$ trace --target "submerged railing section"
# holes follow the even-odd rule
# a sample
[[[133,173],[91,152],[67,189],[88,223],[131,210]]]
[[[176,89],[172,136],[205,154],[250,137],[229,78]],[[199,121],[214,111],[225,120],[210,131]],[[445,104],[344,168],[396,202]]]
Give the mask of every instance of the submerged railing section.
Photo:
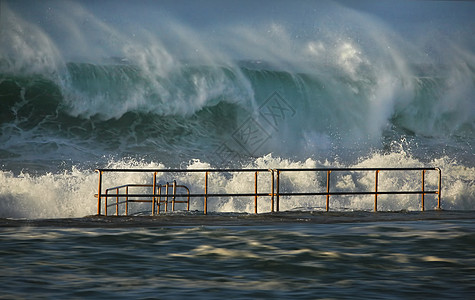
[[[269,200],[270,212],[280,211],[280,197],[317,196],[325,196],[325,210],[330,211],[330,196],[339,196],[374,195],[374,211],[378,211],[378,195],[421,195],[421,210],[425,211],[425,196],[430,194],[437,195],[437,209],[441,209],[441,187],[442,181],[441,169],[437,167],[428,167],[426,168],[291,168],[269,169],[142,169],[96,169],[99,175],[98,184],[98,193],[94,195],[97,199],[97,214],[102,215],[102,204],[104,208],[104,215],[108,215],[110,206],[115,208],[115,215],[120,215],[119,207],[124,206],[124,215],[129,215],[129,203],[151,203],[151,215],[159,214],[161,210],[168,212],[168,204],[171,204],[171,210],[174,211],[177,203],[186,203],[186,210],[190,211],[190,199],[198,199],[202,204],[204,214],[208,213],[208,202],[210,198],[225,197],[254,197],[254,213],[258,213],[258,197],[265,197]],[[209,181],[209,175],[215,173],[227,176],[238,173],[252,173],[254,187],[253,191],[235,193],[223,192],[209,192],[212,186]],[[339,178],[332,178],[332,174],[342,173],[343,172],[351,173],[374,172],[374,190],[350,191],[332,190],[331,183]],[[381,172],[406,172],[408,177],[407,171],[417,171],[421,173],[420,189],[391,191],[381,190],[380,176]],[[298,174],[297,178],[307,178],[309,173],[323,173],[326,178],[326,189],[322,191],[286,191],[282,178],[285,174]],[[152,183],[145,184],[137,183],[130,183],[103,189],[103,181],[106,173],[150,173]],[[193,193],[190,188],[182,184],[177,184],[176,180],[161,183],[157,181],[157,174],[186,174],[199,174],[194,180],[193,185],[202,185],[201,192]],[[427,190],[425,177],[427,171],[436,171],[438,176],[437,189]],[[258,192],[258,173],[268,173],[266,184],[268,191]],[[318,190],[317,183],[314,190]]]

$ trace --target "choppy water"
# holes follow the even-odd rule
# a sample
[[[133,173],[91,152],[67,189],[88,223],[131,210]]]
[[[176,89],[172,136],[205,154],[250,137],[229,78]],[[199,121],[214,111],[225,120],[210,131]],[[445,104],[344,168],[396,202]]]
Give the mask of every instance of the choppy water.
[[[473,254],[475,243],[475,224],[473,220],[425,221],[330,224],[274,224],[266,226],[180,226],[112,228],[16,227],[0,229],[0,273],[1,298],[34,298],[157,299],[221,299],[225,297],[236,299],[417,299],[469,299],[475,295],[475,258]]]

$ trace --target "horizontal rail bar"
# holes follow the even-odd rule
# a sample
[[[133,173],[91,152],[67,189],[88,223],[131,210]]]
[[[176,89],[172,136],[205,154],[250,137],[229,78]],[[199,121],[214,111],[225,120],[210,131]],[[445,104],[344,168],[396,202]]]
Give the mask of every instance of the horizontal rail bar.
[[[128,187],[153,187],[153,185],[151,184],[126,184],[124,185],[113,187],[106,189],[106,191],[109,191],[123,188]],[[179,187],[187,189],[187,187],[183,185],[176,185],[176,187]],[[156,187],[164,187],[167,185],[158,185]],[[96,196],[98,195],[96,194],[95,194]]]
[[[385,191],[372,192],[370,191],[366,192],[331,192],[330,193],[324,192],[293,192],[287,193],[283,192],[279,192],[279,196],[307,196],[338,195],[376,195],[374,194],[383,195],[388,195],[395,194],[393,195],[410,194],[438,194],[438,191]],[[269,193],[223,193],[209,194],[202,193],[198,194],[162,194],[159,196],[166,197],[199,197],[223,197],[227,196],[232,197],[243,196],[241,197],[260,196],[270,196],[273,194]],[[101,197],[105,198],[126,197],[144,197],[142,198],[151,197],[156,197],[160,195],[156,194],[101,194]],[[133,202],[130,199],[129,202]]]
[[[107,205],[109,207],[118,205],[122,204],[126,204],[127,202],[142,203],[151,203],[154,201],[152,200],[138,200],[130,199],[126,201],[117,202],[119,203],[115,202],[114,202]],[[186,203],[189,201],[181,201],[175,200],[175,203]]]
[[[95,172],[156,172],[179,173],[190,173],[211,172],[264,172],[271,171],[271,169],[96,169]]]
[[[114,202],[107,205],[108,207],[115,206],[122,204],[126,204],[128,202],[145,203],[150,203],[153,201],[151,200],[141,200],[129,199],[129,200],[117,202]]]
[[[153,187],[153,185],[151,184],[126,184],[124,185],[118,186],[106,189],[106,193],[107,192],[123,188],[128,187]],[[176,187],[184,188],[188,190],[188,189],[186,186],[182,185],[176,185]],[[109,194],[109,196],[118,196],[118,194]],[[164,187],[167,185],[158,185],[156,187]],[[124,194],[119,194],[119,198],[122,195]],[[97,197],[97,193],[93,196]],[[133,194],[129,194],[127,195],[131,195]],[[163,195],[166,196],[168,195]],[[102,195],[104,195],[103,193]]]
[[[95,172],[158,172],[177,173],[218,172],[255,172],[278,171],[319,171],[317,172],[326,171],[374,171],[378,170],[383,171],[406,171],[415,170],[413,171],[422,170],[438,170],[441,168],[435,167],[416,167],[412,168],[301,168],[303,169],[295,168],[287,168],[265,169],[96,169]]]
[[[126,184],[124,185],[118,186],[106,189],[106,191],[110,191],[112,190],[119,189],[127,187],[153,187],[153,185],[149,184]]]
[[[149,203],[153,201],[151,200],[144,200],[134,199],[130,199],[122,203],[128,202],[132,202],[145,203]]]
[[[201,194],[148,194],[101,194],[100,197],[105,198],[126,197],[126,196],[131,197],[159,197],[157,196],[166,197],[201,197],[207,196],[209,197],[240,196],[254,196],[257,194],[255,193],[226,193],[208,194],[205,193]],[[258,193],[257,196],[270,196],[273,194],[269,193]],[[97,198],[97,193],[96,196]]]
[[[381,192],[377,191],[379,192],[329,192],[331,193],[323,192],[316,192],[318,193],[308,192],[283,193],[281,192],[278,194],[281,196],[302,196],[323,195],[376,195],[374,194],[383,195],[388,195],[395,194],[393,195],[410,194],[438,194],[438,192],[436,191],[423,191],[425,192],[419,191],[395,191]]]
[[[414,168],[306,168],[302,169],[294,168],[279,168],[274,170],[283,171],[319,171],[317,172],[328,171],[336,172],[339,171],[378,171],[376,170],[383,171],[409,171],[414,170],[412,171],[425,170],[439,170],[439,168],[437,167],[418,167]]]

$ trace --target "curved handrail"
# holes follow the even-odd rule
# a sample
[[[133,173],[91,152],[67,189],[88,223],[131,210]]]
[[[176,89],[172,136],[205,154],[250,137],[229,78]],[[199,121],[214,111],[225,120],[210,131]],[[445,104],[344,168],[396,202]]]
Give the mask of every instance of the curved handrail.
[[[119,205],[125,204],[125,215],[128,216],[128,203],[133,202],[151,203],[155,206],[156,202],[160,211],[160,202],[166,202],[166,207],[170,203],[168,199],[164,201],[155,201],[155,197],[151,200],[128,199],[131,197],[135,198],[139,198],[150,197],[150,194],[133,194],[129,193],[129,187],[147,187],[151,188],[154,186],[151,184],[126,184],[118,186],[113,187],[105,189],[105,195],[102,196],[105,198],[105,215],[108,215],[108,208],[114,206],[116,207],[116,215],[119,215]],[[190,192],[189,188],[184,185],[176,185],[176,181],[175,184],[176,188],[184,188],[187,194],[176,194],[176,189],[172,195],[167,193],[162,195],[159,192],[158,196],[173,197],[171,202],[172,204],[172,211],[176,210],[175,209],[175,203],[187,203],[187,207],[186,210],[189,211],[190,205]],[[108,203],[107,199],[115,197],[116,199],[116,203]],[[187,200],[176,200],[177,197],[187,197]],[[160,190],[161,188],[167,185],[158,185],[156,188]],[[119,193],[120,190],[125,188],[125,193]],[[125,198],[125,201],[119,201],[120,198]],[[112,191],[116,191],[116,194],[109,193]],[[157,195],[156,193],[151,196]]]

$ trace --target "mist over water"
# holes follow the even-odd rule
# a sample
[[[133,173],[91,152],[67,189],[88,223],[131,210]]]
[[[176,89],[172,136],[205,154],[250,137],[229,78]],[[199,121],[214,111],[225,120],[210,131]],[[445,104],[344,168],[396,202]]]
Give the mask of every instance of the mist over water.
[[[213,2],[174,4],[170,2],[55,2],[3,1],[0,5],[0,106],[0,217],[67,217],[94,214],[96,179],[93,169],[99,167],[257,167],[262,168],[291,167],[442,167],[444,179],[444,201],[446,209],[474,209],[475,185],[474,133],[475,116],[473,19],[474,5],[468,2],[410,1],[387,8],[362,2],[361,7],[349,2],[262,2],[256,5]],[[214,209],[218,211],[250,211],[250,207],[243,203],[219,202]],[[366,209],[363,203],[341,200],[341,208]],[[349,187],[365,184],[365,178],[348,178],[342,184]],[[412,184],[403,177],[393,179],[399,189]],[[393,207],[389,200],[385,209],[402,209],[407,200],[401,199]],[[226,192],[239,188],[239,184],[225,183]],[[447,9],[457,17],[441,17]],[[418,11],[428,12],[420,20],[415,17]],[[255,133],[250,139],[243,134],[246,129]],[[388,18],[388,9],[398,17]],[[309,200],[307,207],[319,206]],[[290,202],[288,209],[299,205]]]

